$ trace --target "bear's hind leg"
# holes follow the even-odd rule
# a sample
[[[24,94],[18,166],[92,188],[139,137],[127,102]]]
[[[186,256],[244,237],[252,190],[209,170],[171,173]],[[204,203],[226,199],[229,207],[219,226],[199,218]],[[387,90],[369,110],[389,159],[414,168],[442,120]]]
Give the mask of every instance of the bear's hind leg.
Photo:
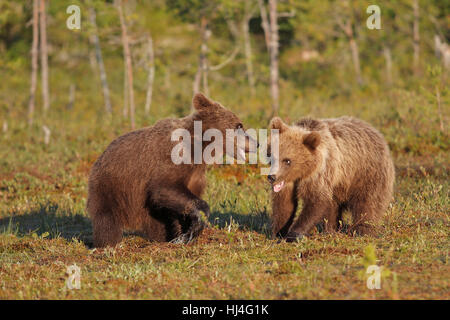
[[[369,198],[370,199],[360,200],[349,207],[352,213],[352,225],[347,232],[351,234],[355,233],[358,235],[374,235],[377,230],[377,225],[382,215],[384,210],[384,206]]]
[[[347,229],[348,226],[344,225],[343,216],[344,211],[347,210],[347,205],[346,203],[342,203],[338,205],[338,210],[336,218],[336,231],[343,232]]]
[[[93,221],[93,237],[94,247],[102,248],[108,246],[114,247],[118,243],[122,240],[122,230],[121,225],[114,221],[112,215],[106,215],[102,213],[97,213]]]

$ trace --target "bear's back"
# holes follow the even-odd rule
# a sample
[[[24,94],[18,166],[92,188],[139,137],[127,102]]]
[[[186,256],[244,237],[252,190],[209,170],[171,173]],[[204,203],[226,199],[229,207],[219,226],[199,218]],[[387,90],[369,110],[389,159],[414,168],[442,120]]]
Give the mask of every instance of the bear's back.
[[[388,151],[388,147],[382,134],[372,126],[363,120],[347,116],[329,119],[323,119],[323,121],[327,126],[331,134],[338,144],[344,144],[357,149],[351,151],[362,151],[366,150],[370,152],[376,152],[376,153]]]
[[[126,133],[120,136],[111,142],[96,162],[98,164],[107,162],[116,163],[121,163],[124,161],[138,160],[147,155],[153,158],[160,154],[167,154],[167,152],[163,152],[171,149],[171,132],[176,129],[179,121],[178,119],[165,119],[157,121],[153,126],[147,127]],[[168,153],[170,157],[170,151]]]
[[[328,131],[334,139],[338,145],[350,143],[352,145],[359,148],[365,148],[373,146],[377,149],[386,149],[387,145],[382,135],[378,131],[365,121],[349,116],[344,116],[337,118],[320,119],[306,118],[298,120],[295,125],[310,131]]]
[[[333,170],[341,173],[345,172],[345,176],[376,175],[373,168],[385,168],[389,175],[393,175],[394,170],[389,148],[382,134],[365,121],[355,118],[347,116],[337,118],[321,119],[313,119],[307,118],[299,120],[296,125],[310,131],[319,131],[322,138],[322,147],[328,155],[328,161],[336,161]]]
[[[171,134],[174,129],[182,126],[181,119],[164,119],[157,122],[152,126],[129,132],[113,140],[94,164],[90,173],[90,181],[95,184],[98,181],[112,181],[116,184],[126,186],[135,183],[132,181],[148,181],[151,177],[155,177],[155,172],[167,172],[171,163],[171,151],[175,142],[171,142]]]

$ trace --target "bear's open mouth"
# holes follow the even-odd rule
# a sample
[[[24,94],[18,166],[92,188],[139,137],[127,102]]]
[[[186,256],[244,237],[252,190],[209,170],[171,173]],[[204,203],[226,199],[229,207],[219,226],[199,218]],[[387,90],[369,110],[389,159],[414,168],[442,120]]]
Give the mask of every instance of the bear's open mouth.
[[[279,192],[284,186],[284,181],[282,181],[274,185],[273,186],[273,191],[275,192]]]

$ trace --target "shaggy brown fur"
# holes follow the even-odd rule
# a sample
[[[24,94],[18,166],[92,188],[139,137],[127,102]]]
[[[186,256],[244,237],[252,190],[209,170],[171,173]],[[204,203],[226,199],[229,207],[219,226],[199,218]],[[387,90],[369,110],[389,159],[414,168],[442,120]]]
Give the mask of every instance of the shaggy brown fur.
[[[205,187],[205,164],[174,164],[171,158],[171,151],[178,141],[171,141],[171,135],[174,129],[185,128],[191,133],[192,153],[194,149],[194,121],[202,121],[203,132],[211,128],[219,129],[224,136],[227,129],[236,129],[241,123],[237,116],[216,102],[210,100],[201,94],[195,94],[193,102],[196,112],[182,119],[168,119],[160,120],[152,126],[128,133],[114,140],[93,165],[90,175],[87,208],[92,220],[95,247],[113,246],[121,240],[123,229],[141,232],[147,239],[157,241],[167,241],[188,242],[197,236],[205,226],[201,218],[200,210],[209,216],[209,205],[200,198]],[[248,140],[245,145],[248,149]]]
[[[291,241],[308,234],[315,225],[324,221],[326,231],[330,232],[338,230],[343,211],[349,209],[352,214],[353,224],[350,230],[360,234],[372,234],[392,198],[395,175],[394,167],[387,144],[380,133],[364,121],[349,117],[319,120],[311,119],[302,119],[293,126],[285,125],[279,117],[271,120],[271,128],[280,130],[279,155],[273,155],[272,161],[279,164],[278,171],[268,177],[274,188],[272,192],[273,214],[273,234]],[[294,222],[298,199],[303,199],[303,208],[298,219]]]

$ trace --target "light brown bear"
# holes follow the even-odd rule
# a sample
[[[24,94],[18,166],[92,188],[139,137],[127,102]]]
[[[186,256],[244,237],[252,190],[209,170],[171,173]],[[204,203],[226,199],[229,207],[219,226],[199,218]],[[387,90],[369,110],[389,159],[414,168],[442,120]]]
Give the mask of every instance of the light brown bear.
[[[202,121],[202,134],[209,129],[217,129],[225,137],[227,129],[242,129],[237,131],[244,132],[245,147],[239,149],[240,153],[247,152],[257,142],[246,135],[242,128],[242,123],[237,116],[217,102],[212,101],[201,94],[196,94],[193,99],[194,113],[184,118],[160,120],[152,126],[128,133],[114,140],[94,164],[91,170],[89,180],[87,208],[93,223],[94,247],[114,246],[121,240],[123,230],[138,231],[149,240],[187,243],[199,235],[205,225],[201,218],[200,210],[209,216],[209,206],[201,197],[205,187],[205,177],[206,165],[204,161],[177,164],[173,162],[172,154],[173,148],[180,142],[171,140],[173,131],[179,129],[185,129],[191,134],[187,144],[194,145],[195,134],[194,121]],[[206,143],[201,142],[202,152]],[[194,158],[195,153],[188,156]]]
[[[308,118],[302,119],[292,126],[287,126],[280,118],[276,117],[271,120],[270,128],[279,130],[279,152],[272,155],[272,164],[275,172],[271,172],[268,178],[272,185],[273,235],[284,238],[289,242],[294,241],[309,233],[316,225],[323,222],[328,233],[338,230],[344,209],[351,211],[353,223],[349,230],[361,235],[374,233],[376,225],[386,210],[392,197],[395,176],[394,167],[388,146],[383,137],[378,131],[364,121],[349,117],[316,120]],[[303,208],[298,218],[295,220],[298,199],[303,199]]]

